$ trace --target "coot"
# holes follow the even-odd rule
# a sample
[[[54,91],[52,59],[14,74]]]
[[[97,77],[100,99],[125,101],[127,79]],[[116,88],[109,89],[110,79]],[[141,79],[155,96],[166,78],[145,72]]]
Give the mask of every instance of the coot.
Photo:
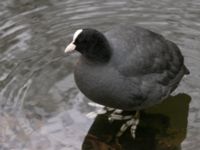
[[[184,75],[189,73],[188,69],[185,66],[183,57],[177,45],[163,37],[163,36],[146,29],[137,26],[121,25],[115,27],[104,34],[94,29],[80,29],[75,32],[72,42],[66,47],[65,52],[79,51],[81,55],[75,68],[75,81],[78,87],[84,95],[93,101],[106,106],[114,108],[118,108],[124,110],[140,110],[156,104],[160,102],[168,96],[177,86]]]
[[[81,55],[75,68],[75,82],[84,95],[93,101],[108,107],[129,111],[133,110],[138,111],[154,105],[161,102],[174,91],[184,75],[190,73],[184,64],[184,59],[179,49],[175,43],[166,39],[161,35],[146,29],[137,26],[127,25],[119,25],[108,31],[104,34],[94,29],[80,29],[75,32],[72,42],[66,47],[65,52],[71,52],[75,51],[80,52]],[[120,132],[116,135],[121,135],[130,124],[135,124],[131,127],[133,138],[135,135],[135,131],[139,120],[136,120],[134,115],[126,124],[121,127]],[[114,116],[115,120],[117,118],[115,114]]]

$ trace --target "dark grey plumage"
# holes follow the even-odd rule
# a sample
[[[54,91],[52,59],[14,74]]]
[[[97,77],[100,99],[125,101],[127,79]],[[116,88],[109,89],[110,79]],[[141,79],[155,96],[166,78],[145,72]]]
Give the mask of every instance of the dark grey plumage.
[[[78,37],[74,43],[78,47],[75,49],[82,54],[75,68],[75,80],[80,90],[91,100],[109,107],[117,108],[125,110],[139,110],[156,104],[160,102],[170,94],[177,86],[184,75],[189,73],[188,69],[185,66],[183,57],[178,47],[172,42],[166,39],[162,36],[146,29],[134,26],[120,25],[107,32],[104,34],[92,29],[84,29],[82,33]]]

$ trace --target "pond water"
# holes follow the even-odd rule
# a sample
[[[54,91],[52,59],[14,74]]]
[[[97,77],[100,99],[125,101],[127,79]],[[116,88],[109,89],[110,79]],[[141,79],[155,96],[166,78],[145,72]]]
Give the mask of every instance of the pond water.
[[[175,95],[179,93],[185,93],[174,97],[171,105],[161,106],[164,115],[167,112],[174,119],[166,119],[167,114],[160,117],[165,119],[171,126],[175,122],[176,129],[181,127],[182,130],[175,132],[168,132],[168,136],[161,135],[163,140],[168,141],[173,139],[176,149],[189,150],[198,150],[200,146],[200,47],[199,43],[200,39],[200,1],[198,0],[134,0],[111,0],[107,1],[103,0],[89,0],[85,1],[75,0],[4,0],[0,2],[0,117],[0,150],[42,150],[46,149],[51,150],[79,150],[83,144],[83,149],[91,149],[91,136],[86,136],[90,139],[85,138],[89,129],[93,138],[98,135],[94,133],[93,126],[98,124],[98,118],[93,125],[94,119],[88,118],[86,115],[96,109],[88,105],[89,100],[84,97],[76,87],[73,78],[73,68],[78,56],[75,55],[68,57],[63,52],[65,47],[72,37],[72,35],[76,29],[87,27],[95,28],[103,32],[109,30],[115,25],[123,22],[128,23],[133,23],[159,33],[178,44],[185,58],[185,62],[191,73],[190,75],[183,79]],[[153,110],[149,110],[143,115],[147,122],[149,121],[147,116],[153,117],[155,131],[164,124],[160,122],[159,115],[151,115],[159,111],[157,106]],[[101,141],[99,148],[109,146]],[[142,138],[145,135],[138,131],[138,136]],[[117,149],[115,146],[109,145],[110,148]],[[138,145],[145,145],[139,140]],[[142,124],[138,130],[143,130]],[[166,146],[173,147],[173,143]],[[160,150],[165,148],[157,148],[151,148]],[[90,148],[86,146],[90,142]]]

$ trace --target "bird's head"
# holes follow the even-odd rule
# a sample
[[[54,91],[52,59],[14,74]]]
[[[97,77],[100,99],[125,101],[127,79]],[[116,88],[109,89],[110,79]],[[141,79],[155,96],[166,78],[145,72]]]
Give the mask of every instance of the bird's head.
[[[65,53],[71,53],[77,51],[79,52],[88,59],[95,61],[106,62],[110,59],[111,55],[111,49],[109,43],[104,35],[100,32],[94,29],[79,29],[74,33],[72,41],[66,48],[65,51]]]

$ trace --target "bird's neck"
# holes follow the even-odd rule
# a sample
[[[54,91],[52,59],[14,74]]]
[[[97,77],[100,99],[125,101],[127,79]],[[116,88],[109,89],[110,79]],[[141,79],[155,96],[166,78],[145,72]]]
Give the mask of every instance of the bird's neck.
[[[94,47],[93,45],[89,51],[91,52],[85,54],[84,56],[89,60],[97,63],[108,63],[111,57],[111,53],[112,53],[110,44],[109,43],[105,37],[100,39],[94,44]]]

